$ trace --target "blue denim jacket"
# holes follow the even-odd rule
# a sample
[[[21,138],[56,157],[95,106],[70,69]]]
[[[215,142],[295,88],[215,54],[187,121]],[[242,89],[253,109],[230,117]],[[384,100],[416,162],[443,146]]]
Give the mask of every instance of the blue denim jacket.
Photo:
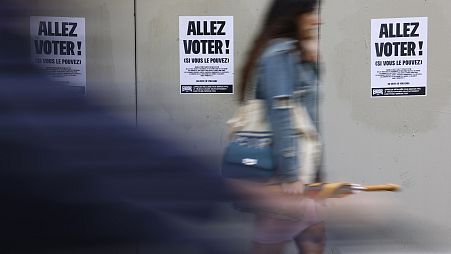
[[[268,116],[270,122],[273,130],[273,156],[277,166],[276,173],[280,181],[285,182],[292,182],[298,180],[300,175],[299,168],[300,163],[297,154],[298,154],[297,137],[295,137],[290,116],[290,109],[286,106],[289,100],[300,103],[306,108],[309,115],[318,130],[318,121],[317,117],[318,103],[318,73],[316,65],[311,63],[302,62],[294,40],[285,38],[271,40],[259,60],[256,72],[256,98],[266,100]]]

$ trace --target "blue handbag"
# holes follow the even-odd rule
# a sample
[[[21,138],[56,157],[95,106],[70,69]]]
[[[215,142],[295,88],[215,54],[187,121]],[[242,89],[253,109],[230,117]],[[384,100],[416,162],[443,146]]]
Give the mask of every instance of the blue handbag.
[[[265,100],[248,100],[245,104],[240,107],[234,117],[227,122],[230,129],[230,139],[225,150],[222,166],[222,176],[228,178],[234,178],[258,181],[265,181],[270,179],[274,174],[275,166],[273,161],[272,144],[272,132],[266,117]]]
[[[230,139],[225,150],[222,165],[222,176],[228,178],[244,179],[256,181],[266,181],[275,175],[276,167],[272,143],[272,130],[267,118],[265,100],[254,99],[246,101],[238,110],[234,117],[227,122],[230,129]],[[316,167],[319,163],[319,157],[321,149],[321,144],[319,141],[319,136],[305,108],[299,105],[293,105],[290,103],[293,122],[294,133],[298,134],[299,157],[301,161],[302,174],[300,176],[304,182],[308,183],[314,180],[316,173]]]
[[[265,181],[270,179],[274,174],[274,165],[272,156],[272,148],[271,144],[272,134],[269,132],[235,132],[226,149],[224,155],[222,167],[222,176],[228,178],[234,178],[251,180],[256,181]]]

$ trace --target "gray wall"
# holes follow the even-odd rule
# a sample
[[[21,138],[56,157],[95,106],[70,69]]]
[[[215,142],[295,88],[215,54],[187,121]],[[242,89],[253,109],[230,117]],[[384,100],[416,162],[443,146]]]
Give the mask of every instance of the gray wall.
[[[451,34],[445,32],[451,28],[451,19],[445,12],[451,5],[448,0],[373,0],[369,1],[353,0],[330,1],[323,1],[322,12],[321,49],[324,74],[322,78],[322,121],[323,137],[326,144],[326,169],[329,181],[347,181],[366,184],[399,183],[403,189],[401,193],[361,195],[365,201],[359,205],[382,210],[380,214],[372,213],[376,218],[367,218],[370,227],[382,222],[381,216],[392,216],[384,222],[393,222],[394,227],[400,227],[415,221],[414,225],[397,236],[396,246],[403,246],[407,238],[416,239],[409,242],[413,246],[431,239],[423,233],[434,228],[447,239],[451,238],[450,218],[451,206],[447,184],[451,176],[451,156],[447,156],[451,149],[450,118],[450,75],[446,68],[451,50],[449,43]],[[260,1],[213,0],[171,1],[157,0],[153,1],[137,0],[138,98],[138,122],[144,127],[156,121],[173,126],[172,135],[184,140],[192,152],[213,158],[213,163],[218,166],[226,132],[224,123],[232,114],[237,105],[235,95],[179,95],[178,15],[233,15],[235,25],[235,80],[238,81],[243,58],[266,5]],[[370,98],[370,19],[375,18],[410,17],[429,16],[429,73],[428,96],[407,98]],[[387,232],[395,229],[385,224]],[[355,228],[368,226],[363,224]],[[356,203],[363,201],[356,198]]]
[[[239,69],[249,41],[256,30],[257,23],[266,1],[204,0],[194,0],[188,1],[178,0],[174,1],[158,0],[149,1],[145,0],[137,0],[137,36],[138,109],[138,121],[141,126],[147,126],[156,122],[173,127],[171,134],[183,141],[190,151],[196,154],[218,157],[222,150],[226,132],[225,120],[232,115],[237,105],[236,95],[180,95],[179,74],[179,46],[178,42],[179,16],[234,16],[235,58],[235,83],[240,75]]]
[[[134,0],[35,0],[30,11],[30,15],[39,16],[86,17],[86,45],[87,95],[95,99],[98,103],[109,107],[122,116],[134,122],[136,114],[135,77],[135,70],[134,9]],[[14,0],[14,2],[27,6],[30,0]],[[25,34],[29,34],[29,22],[22,25]]]
[[[451,76],[447,62],[451,57],[451,18],[447,12],[451,7],[451,2],[446,0],[373,0],[369,1],[353,0],[341,0],[339,1],[324,1],[322,12],[321,51],[324,64],[322,118],[327,158],[327,170],[330,180],[351,181],[361,183],[377,183],[394,182],[402,185],[402,192],[389,197],[397,206],[396,215],[400,218],[409,218],[412,228],[407,237],[413,237],[418,230],[418,225],[427,224],[421,230],[437,228],[432,237],[451,239],[451,201],[448,185],[451,178],[451,157],[448,153],[451,149],[451,88],[450,84]],[[428,95],[424,97],[382,98],[370,98],[370,52],[371,48],[370,19],[375,18],[422,17],[429,17]],[[432,235],[423,235],[425,239]]]
[[[398,245],[406,238],[428,238],[420,232],[434,228],[448,239],[451,234],[450,221],[451,205],[446,184],[450,178],[451,156],[448,157],[451,120],[449,74],[446,62],[451,52],[447,43],[451,38],[444,31],[449,30],[451,19],[444,12],[451,4],[447,1],[399,0],[395,2],[387,0],[371,1],[343,0],[339,1],[323,1],[323,23],[321,34],[321,51],[324,70],[322,116],[324,138],[326,145],[326,167],[329,181],[347,181],[368,184],[392,182],[402,184],[402,193],[362,196],[368,199],[383,200],[376,204],[362,203],[368,206],[378,206],[391,210],[380,213],[394,218],[390,221],[403,219],[417,222],[417,227],[413,226],[412,231],[400,237]],[[218,160],[224,144],[225,120],[230,117],[236,107],[236,97],[228,95],[178,95],[178,15],[233,15],[235,20],[236,77],[240,77],[239,68],[253,33],[257,30],[257,25],[265,6],[254,1],[142,1],[138,2],[137,42],[138,46],[138,121],[144,126],[157,120],[173,126],[172,134],[187,142],[194,153],[208,155]],[[429,89],[427,97],[371,99],[369,95],[370,87],[370,18],[411,17],[416,16],[429,16]],[[373,224],[381,221],[376,219]]]
[[[348,181],[366,184],[392,182],[401,184],[403,191],[396,194],[363,194],[360,205],[372,208],[386,207],[396,219],[402,219],[412,226],[411,231],[399,238],[398,245],[415,245],[402,239],[419,237],[430,238],[417,232],[429,231],[447,239],[451,239],[451,191],[447,185],[451,177],[450,165],[451,135],[451,74],[448,70],[448,62],[451,57],[451,18],[447,12],[451,7],[451,2],[447,0],[325,0],[322,5],[321,51],[323,68],[322,85],[323,94],[322,115],[323,138],[326,144],[326,169],[329,181]],[[134,25],[134,0],[37,0],[44,8],[35,11],[34,15],[46,15],[86,17],[87,65],[88,94],[134,121],[136,112],[138,124],[145,128],[155,124],[167,126],[168,133],[180,139],[195,154],[206,156],[211,159],[212,165],[218,165],[225,141],[226,129],[225,122],[233,113],[237,106],[236,96],[230,95],[179,95],[178,15],[234,16],[235,32],[235,81],[238,81],[241,65],[250,41],[255,32],[268,0],[249,0],[245,1],[227,0],[136,0],[136,27]],[[428,97],[370,99],[370,18],[412,17],[416,16],[429,16],[429,68]],[[357,251],[346,251],[346,246],[337,246],[334,253],[379,253]],[[380,207],[370,201],[374,200],[383,200]],[[135,27],[137,64],[135,69]],[[405,253],[410,253],[413,248],[404,248]],[[385,217],[379,221],[394,221]],[[427,225],[419,229],[416,225]],[[339,206],[340,202],[332,201]]]

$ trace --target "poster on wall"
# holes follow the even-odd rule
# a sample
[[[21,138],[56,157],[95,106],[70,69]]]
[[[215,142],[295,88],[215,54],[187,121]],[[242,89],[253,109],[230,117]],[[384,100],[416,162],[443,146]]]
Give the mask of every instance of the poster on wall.
[[[408,18],[371,19],[371,91],[372,97],[427,96],[427,81],[428,17],[412,17]]]
[[[233,54],[234,50],[233,29],[233,16],[179,16],[179,23],[180,80],[180,94],[234,94],[234,63]]]
[[[65,17],[31,16],[30,18],[31,52],[32,62],[47,75],[52,80],[59,83],[67,85],[84,94],[86,91],[86,60],[85,37],[85,18]]]

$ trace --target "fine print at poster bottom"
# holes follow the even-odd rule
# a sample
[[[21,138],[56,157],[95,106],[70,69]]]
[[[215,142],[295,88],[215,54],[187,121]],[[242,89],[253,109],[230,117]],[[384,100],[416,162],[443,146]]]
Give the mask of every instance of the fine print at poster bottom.
[[[181,94],[233,94],[233,85],[231,84],[229,85],[181,85]]]
[[[372,88],[372,97],[384,97],[403,96],[426,96],[426,87],[394,87],[392,88]]]

